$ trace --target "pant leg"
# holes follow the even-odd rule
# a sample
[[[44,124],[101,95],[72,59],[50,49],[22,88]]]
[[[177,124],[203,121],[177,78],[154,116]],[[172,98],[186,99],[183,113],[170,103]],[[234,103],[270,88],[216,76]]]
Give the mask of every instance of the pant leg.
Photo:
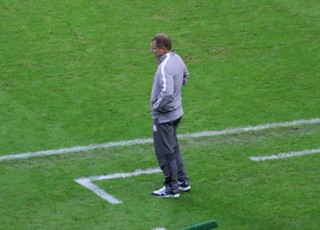
[[[175,141],[174,148],[174,152],[177,164],[178,172],[178,181],[180,182],[184,182],[189,180],[189,178],[185,169],[183,161],[180,150],[179,145],[179,143],[177,137],[177,130],[179,126],[181,119],[181,118],[176,121],[175,120],[174,127],[174,133]]]
[[[174,151],[175,139],[174,132],[174,122],[171,122],[159,124],[158,120],[153,120],[153,134],[154,146],[159,166],[163,172],[164,178],[164,185],[170,190],[174,192],[178,192],[178,169]]]
[[[176,159],[178,171],[178,181],[181,182],[189,181],[189,178],[185,169],[182,157],[179,149],[179,145],[174,148]]]

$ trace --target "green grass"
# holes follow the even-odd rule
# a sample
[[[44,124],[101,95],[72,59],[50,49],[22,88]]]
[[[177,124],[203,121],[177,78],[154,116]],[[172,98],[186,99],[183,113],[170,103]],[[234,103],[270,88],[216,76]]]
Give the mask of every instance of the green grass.
[[[183,92],[185,114],[179,132],[186,133],[319,117],[320,93],[319,69],[320,57],[320,4],[316,0],[210,1],[94,1],[34,1],[5,0],[0,3],[0,144],[0,156],[12,154],[147,137],[151,137],[151,118],[149,112],[149,99],[156,63],[150,51],[149,42],[152,36],[160,32],[165,32],[172,36],[174,49],[186,60],[191,76],[189,83]],[[181,145],[192,184],[192,192],[184,194],[177,200],[155,199],[149,195],[162,181],[161,173],[95,183],[125,201],[120,205],[112,205],[75,183],[76,178],[157,167],[152,144],[96,150],[71,154],[0,162],[0,225],[7,229],[151,229],[158,226],[173,230],[213,219],[217,220],[221,229],[319,229],[317,222],[320,204],[317,198],[319,181],[319,155],[312,155],[272,161],[254,162],[248,159],[252,156],[319,148],[320,125],[305,125],[300,127],[282,128],[242,134],[182,140]]]

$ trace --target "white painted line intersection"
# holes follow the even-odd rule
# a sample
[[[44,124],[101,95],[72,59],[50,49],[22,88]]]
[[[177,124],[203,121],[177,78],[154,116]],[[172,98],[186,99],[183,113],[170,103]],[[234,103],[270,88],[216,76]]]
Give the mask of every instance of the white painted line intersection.
[[[93,183],[95,181],[105,180],[123,178],[142,175],[145,174],[149,174],[158,173],[162,171],[158,168],[153,168],[155,169],[150,169],[142,170],[138,169],[133,172],[127,173],[117,173],[105,175],[96,176],[92,176],[84,178],[81,178],[75,179],[75,183],[76,182],[81,185],[90,190],[103,199],[107,201],[112,204],[119,204],[123,203],[122,201],[116,198],[110,194]]]
[[[52,150],[46,150],[34,152],[30,152],[0,156],[0,162],[5,161],[19,159],[24,159],[34,157],[63,154],[88,151],[96,149],[106,149],[114,147],[121,147],[152,143],[152,138],[142,138],[140,139],[126,140],[115,142],[109,142],[101,144],[94,144],[86,146],[77,146],[68,148],[64,148]],[[303,125],[320,124],[320,118],[313,118],[315,119],[303,120],[297,120],[286,122],[264,124],[253,126],[242,127],[213,131],[206,131],[194,133],[180,134],[178,139],[187,139],[235,134],[259,131],[276,128],[284,127],[293,127]],[[122,201],[113,196],[106,191],[97,186],[94,182],[101,180],[115,179],[136,176],[144,174],[158,173],[162,171],[158,168],[154,169],[138,170],[128,173],[117,173],[105,175],[87,177],[75,179],[75,182],[83,186],[93,192],[100,197],[112,204],[121,204]],[[251,160],[255,161],[259,161],[284,158],[289,157],[320,153],[320,149],[314,149],[310,150],[305,150],[294,152],[281,153],[267,156],[258,156],[250,157]]]

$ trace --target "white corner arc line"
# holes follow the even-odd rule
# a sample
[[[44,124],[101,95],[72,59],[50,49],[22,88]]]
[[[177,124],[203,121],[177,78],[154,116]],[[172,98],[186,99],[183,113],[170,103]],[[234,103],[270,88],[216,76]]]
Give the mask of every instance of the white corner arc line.
[[[133,172],[127,173],[118,173],[103,175],[97,176],[93,176],[82,178],[75,179],[74,181],[79,184],[90,190],[103,199],[107,201],[112,204],[122,204],[123,202],[105,191],[93,183],[94,181],[105,180],[113,179],[130,177],[134,176],[138,176],[144,174],[149,174],[158,173],[162,171],[158,168],[153,168],[155,169],[150,169],[142,170],[138,169]]]
[[[17,159],[23,159],[33,157],[38,157],[43,156],[64,154],[78,152],[87,151],[97,149],[105,149],[115,147],[129,146],[143,144],[152,143],[152,138],[142,138],[140,139],[126,140],[115,142],[109,142],[101,144],[94,144],[86,146],[77,146],[68,148],[64,148],[52,150],[46,150],[33,152],[29,152],[17,154],[12,154],[0,156],[0,161],[12,160]],[[256,125],[257,126],[251,126],[235,128],[230,128],[222,130],[212,131],[206,131],[193,133],[181,134],[177,136],[181,139],[186,139],[204,137],[225,135],[256,131],[260,131],[268,129],[283,127],[289,127],[302,125],[315,124],[320,124],[320,118],[313,118],[315,119],[303,120],[296,120],[288,122],[273,123]]]
[[[293,157],[307,155],[320,153],[320,149],[310,149],[312,150],[295,151],[282,153],[270,155],[262,156],[254,156],[249,158],[253,161],[260,161],[271,160],[275,160],[284,158],[288,158]]]

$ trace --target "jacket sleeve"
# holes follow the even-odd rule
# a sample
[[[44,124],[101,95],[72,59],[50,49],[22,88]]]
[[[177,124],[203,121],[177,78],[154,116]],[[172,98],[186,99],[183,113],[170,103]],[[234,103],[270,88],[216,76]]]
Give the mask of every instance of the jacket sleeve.
[[[185,86],[186,85],[189,78],[189,73],[187,67],[185,66],[183,77],[183,85]]]

